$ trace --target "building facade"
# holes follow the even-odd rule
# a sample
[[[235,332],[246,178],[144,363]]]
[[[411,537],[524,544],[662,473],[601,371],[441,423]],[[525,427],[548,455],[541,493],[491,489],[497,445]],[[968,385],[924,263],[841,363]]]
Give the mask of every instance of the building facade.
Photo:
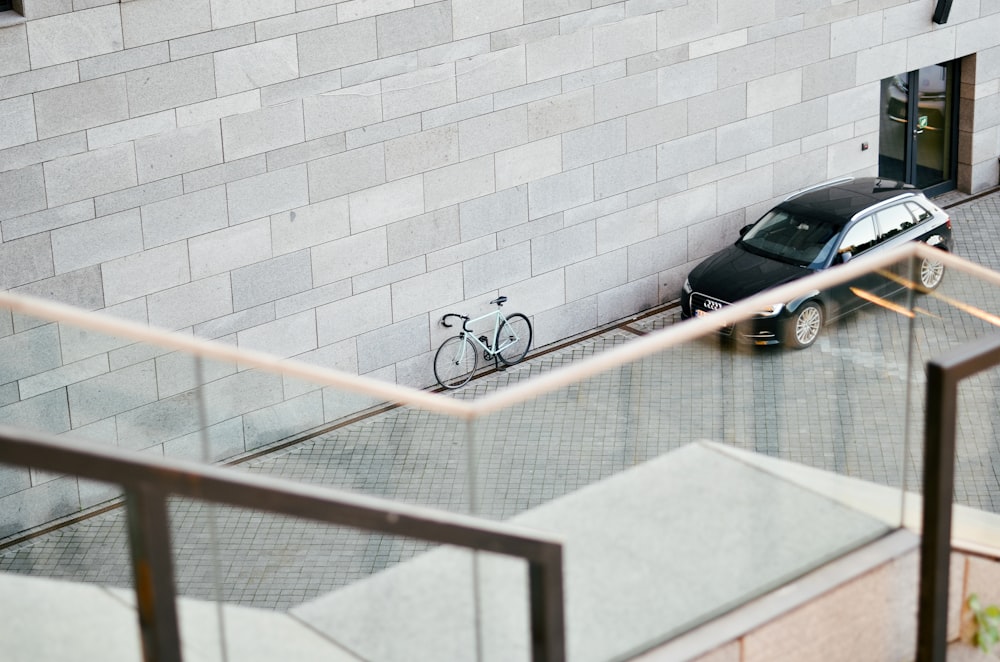
[[[0,6],[0,287],[151,325],[417,387],[433,384],[432,353],[447,333],[437,323],[444,312],[482,313],[499,293],[535,323],[535,346],[545,345],[676,298],[689,267],[731,240],[776,200],[797,189],[842,175],[883,175],[940,191],[955,188],[974,193],[994,187],[1000,177],[1000,0],[963,0],[950,7],[928,0],[12,0]],[[187,359],[0,311],[0,421],[173,455],[194,455],[194,373]],[[362,404],[339,394],[228,366],[215,366],[206,377],[217,404],[209,414],[214,460],[236,455],[348,414]],[[108,499],[108,489],[26,471],[0,468],[0,537]]]

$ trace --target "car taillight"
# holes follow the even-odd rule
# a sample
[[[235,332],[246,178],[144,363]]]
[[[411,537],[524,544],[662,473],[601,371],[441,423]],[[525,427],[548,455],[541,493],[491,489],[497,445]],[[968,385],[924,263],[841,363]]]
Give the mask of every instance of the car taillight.
[[[951,230],[952,228],[950,217],[949,217],[947,218],[946,219],[946,225],[947,229]]]

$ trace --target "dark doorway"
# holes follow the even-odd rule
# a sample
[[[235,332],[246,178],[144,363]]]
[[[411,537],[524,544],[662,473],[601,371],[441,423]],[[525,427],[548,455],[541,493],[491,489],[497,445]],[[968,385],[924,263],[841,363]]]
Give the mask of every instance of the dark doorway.
[[[880,127],[879,175],[913,184],[935,195],[955,188],[958,94],[958,62],[948,62],[882,80]]]

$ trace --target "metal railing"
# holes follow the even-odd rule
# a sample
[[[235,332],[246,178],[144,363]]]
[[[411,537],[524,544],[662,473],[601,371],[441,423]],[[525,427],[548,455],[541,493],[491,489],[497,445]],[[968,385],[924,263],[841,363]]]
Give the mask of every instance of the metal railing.
[[[1000,336],[995,335],[969,342],[927,363],[927,399],[924,456],[924,503],[921,547],[917,655],[918,662],[944,662],[946,658],[951,538],[952,507],[954,498],[954,475],[959,382],[1000,364]]]
[[[291,516],[525,559],[528,564],[532,661],[564,662],[565,648],[562,543],[557,538],[511,525],[317,486],[306,485],[177,460],[147,457],[0,425],[0,462],[65,473],[121,485],[124,489],[137,607],[144,659],[148,662],[178,662],[182,659],[175,598],[167,497],[178,496]]]
[[[100,447],[69,443],[57,437],[0,427],[0,461],[70,474],[122,485],[125,489],[143,644],[149,660],[180,660],[166,505],[167,496],[175,495],[305,517],[314,520],[520,557],[529,561],[533,657],[537,660],[563,660],[566,655],[561,547],[555,539],[517,529],[512,526],[346,492],[231,472],[220,468],[170,459],[150,459]],[[993,286],[1000,286],[1000,274],[923,244],[911,243],[877,256],[864,257],[738,302],[716,312],[644,337],[475,400],[461,400],[195,338],[153,329],[43,300],[0,292],[0,308],[218,360],[261,369],[471,422],[603,373],[714,333],[716,328],[746,319],[768,303],[835,286],[907,259],[932,258]],[[946,611],[954,453],[954,392],[960,380],[1000,362],[1000,339],[976,342],[928,365],[924,527],[918,652],[920,660],[943,660],[943,627]],[[947,302],[962,309],[961,302]]]

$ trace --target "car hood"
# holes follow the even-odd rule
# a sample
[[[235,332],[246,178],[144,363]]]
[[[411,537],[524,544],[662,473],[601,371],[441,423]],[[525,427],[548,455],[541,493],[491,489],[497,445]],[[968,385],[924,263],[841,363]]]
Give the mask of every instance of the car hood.
[[[810,274],[811,270],[761,256],[744,249],[737,243],[710,257],[697,266],[689,275],[689,282],[694,291],[725,302],[731,303],[771,288]]]

